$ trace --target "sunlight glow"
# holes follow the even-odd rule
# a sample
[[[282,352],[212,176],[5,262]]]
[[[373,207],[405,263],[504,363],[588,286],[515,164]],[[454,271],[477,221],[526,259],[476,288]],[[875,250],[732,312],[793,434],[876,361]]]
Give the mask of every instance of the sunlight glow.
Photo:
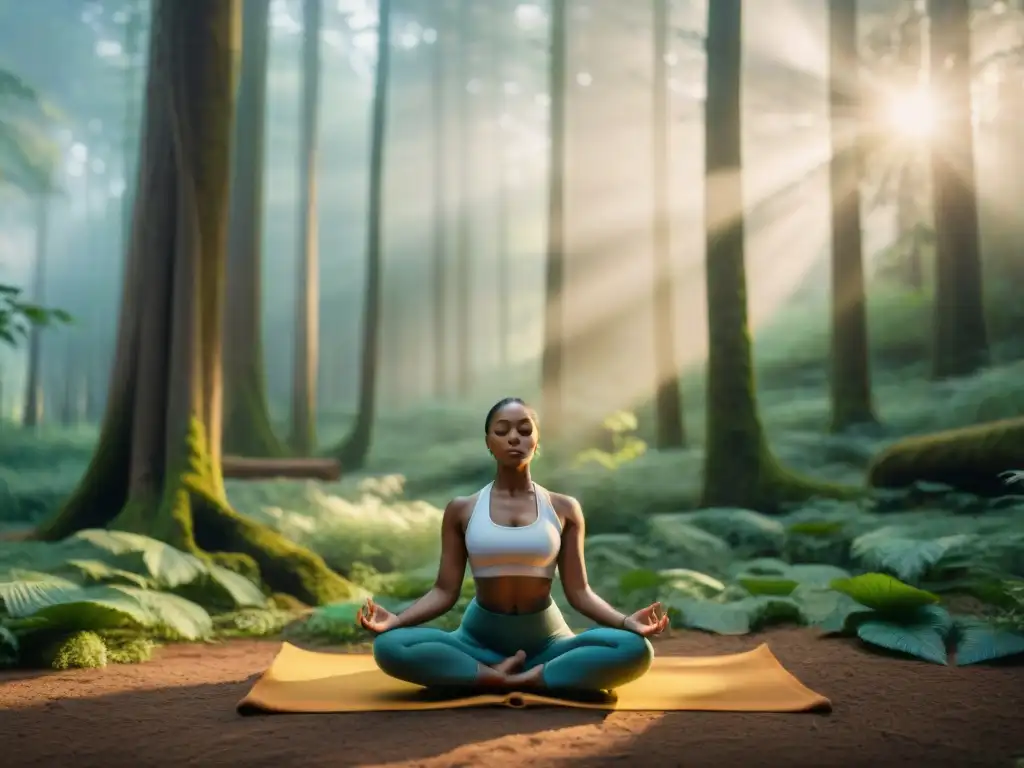
[[[929,93],[923,89],[917,89],[909,93],[898,94],[890,99],[885,116],[890,129],[899,134],[909,138],[923,139],[933,135],[936,127],[936,114],[935,105]]]
[[[515,7],[515,17],[517,25],[522,29],[527,30],[538,28],[544,24],[546,20],[544,12],[538,4],[530,3],[521,3]]]
[[[110,40],[99,40],[95,45],[95,53],[100,58],[115,58],[121,56],[123,52],[122,46],[119,42]]]

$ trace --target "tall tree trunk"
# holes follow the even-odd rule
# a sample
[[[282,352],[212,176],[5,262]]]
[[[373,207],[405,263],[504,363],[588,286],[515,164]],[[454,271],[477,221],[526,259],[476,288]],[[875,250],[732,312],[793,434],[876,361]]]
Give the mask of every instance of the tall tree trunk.
[[[335,452],[343,468],[348,471],[359,469],[364,465],[371,446],[372,428],[376,413],[376,394],[381,316],[383,255],[381,245],[383,206],[384,152],[387,123],[387,99],[391,58],[389,41],[391,29],[391,0],[379,0],[379,18],[376,73],[371,122],[371,145],[369,181],[367,260],[359,391],[356,421],[351,432]]]
[[[499,366],[507,372],[511,363],[510,355],[512,322],[511,313],[511,289],[512,271],[509,235],[510,200],[509,165],[507,142],[501,134],[503,126],[502,118],[507,114],[510,102],[504,86],[510,63],[515,61],[513,46],[516,38],[514,30],[510,31],[503,26],[506,22],[502,20],[497,24],[495,57],[496,61],[494,87],[497,91],[492,103],[497,113],[493,115],[495,133],[491,143],[496,155],[494,159],[496,170],[496,256],[498,296],[496,309],[497,313],[498,354]],[[511,13],[513,6],[503,2],[499,7],[499,11]]]
[[[448,294],[447,244],[448,212],[447,186],[448,158],[447,72],[445,61],[450,45],[452,27],[445,0],[434,0],[436,39],[432,55],[432,113],[433,165],[432,170],[433,194],[433,241],[432,246],[433,272],[432,276],[433,286],[433,395],[439,399],[446,394],[448,349],[449,336],[447,322]]]
[[[225,497],[220,458],[222,317],[226,259],[225,245],[233,91],[234,25],[239,7],[237,0],[155,0],[139,190],[124,282],[117,351],[111,378],[111,392],[95,455],[80,484],[59,513],[38,531],[39,538],[56,541],[82,528],[109,527],[152,535],[184,550],[206,555],[237,569],[259,573],[269,586],[313,604],[351,596],[351,585],[328,569],[321,558],[231,510]]]
[[[43,416],[41,367],[42,357],[41,339],[43,330],[39,325],[33,324],[30,329],[28,342],[25,402],[22,417],[22,426],[32,428],[37,427]],[[45,301],[50,198],[49,193],[41,193],[35,198],[36,213],[35,236],[35,258],[32,291],[33,302],[39,306],[43,306]]]
[[[473,171],[475,130],[472,97],[468,90],[468,82],[473,73],[470,61],[470,47],[473,37],[472,0],[461,0],[457,40],[458,112],[459,133],[461,145],[457,160],[459,185],[457,212],[456,255],[456,286],[455,299],[457,310],[455,371],[456,375],[456,392],[461,398],[467,396],[472,384],[473,335],[471,331],[474,297],[472,242],[471,242],[473,209],[477,202],[472,193],[471,179]]]
[[[547,241],[543,348],[541,366],[543,416],[546,433],[557,439],[562,435],[564,427],[564,363],[566,342],[564,336],[564,299],[566,264],[565,209],[565,156],[567,65],[567,0],[551,0],[550,24],[549,95],[549,163]]]
[[[989,362],[989,349],[983,298],[978,211],[973,147],[970,42],[970,0],[930,0],[929,7],[931,22],[930,71],[935,103],[940,106],[940,115],[931,153],[936,238],[935,251],[935,329],[933,375],[938,379],[969,375]]]
[[[262,335],[262,242],[265,123],[269,32],[268,25],[270,0],[246,0],[242,5],[242,50],[234,135],[229,221],[227,301],[224,362],[225,390],[224,449],[229,453],[257,457],[279,456],[286,453],[271,425],[267,400]]]
[[[702,503],[709,507],[739,507],[773,512],[781,503],[842,492],[799,478],[781,467],[772,453],[758,412],[748,318],[744,244],[745,234],[742,153],[741,89],[742,71],[742,0],[716,0],[708,3],[705,121],[705,184],[706,272],[709,342],[706,405],[706,443]]]
[[[671,17],[669,0],[655,0],[652,23],[654,60],[653,65],[652,162],[654,203],[653,230],[653,322],[656,382],[656,444],[659,449],[679,448],[685,444],[685,439],[679,369],[675,346],[674,286],[676,272],[671,244],[670,170],[671,146],[671,123],[667,74]]]
[[[906,241],[907,248],[902,271],[908,288],[919,292],[924,290],[923,244],[921,229],[925,218],[920,201],[925,188],[925,180],[922,166],[924,157],[920,147],[911,147],[904,158],[902,166],[898,172],[896,195],[897,221],[897,237]],[[909,93],[921,86],[925,59],[922,42],[923,30],[923,17],[912,2],[907,11],[907,17],[901,22],[898,34],[898,55],[901,86]]]
[[[852,0],[829,0],[829,92],[830,128],[832,151],[829,165],[831,204],[831,332],[831,429],[840,432],[852,426],[876,423],[872,400],[866,306],[866,295],[862,249],[860,173],[861,159],[862,100],[858,78],[857,3]]]
[[[122,250],[126,249],[131,235],[133,201],[136,189],[137,173],[136,160],[138,153],[138,138],[140,115],[141,88],[139,87],[140,73],[137,60],[143,42],[145,6],[144,0],[131,0],[126,7],[127,17],[125,27],[124,49],[126,64],[123,71],[125,83],[125,110],[122,140],[124,179],[125,186],[121,196],[122,238]]]
[[[316,395],[319,337],[319,283],[317,207],[317,167],[320,76],[320,44],[322,0],[304,0],[303,77],[299,206],[299,269],[297,280],[295,361],[292,394],[292,447],[300,455],[310,455],[316,447]]]

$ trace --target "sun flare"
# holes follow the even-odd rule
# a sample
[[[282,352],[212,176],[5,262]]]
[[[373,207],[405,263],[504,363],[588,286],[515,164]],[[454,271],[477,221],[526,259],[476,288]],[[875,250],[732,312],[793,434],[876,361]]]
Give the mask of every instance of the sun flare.
[[[922,88],[911,92],[894,95],[887,106],[886,121],[893,132],[908,138],[923,139],[930,137],[935,132],[936,122],[936,110],[933,100],[928,92]]]

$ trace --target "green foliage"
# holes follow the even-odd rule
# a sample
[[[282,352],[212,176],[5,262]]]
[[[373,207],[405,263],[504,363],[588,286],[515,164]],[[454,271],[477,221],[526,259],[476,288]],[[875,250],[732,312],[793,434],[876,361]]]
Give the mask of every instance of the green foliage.
[[[602,428],[607,434],[611,447],[610,451],[597,448],[589,448],[578,453],[575,459],[576,467],[582,467],[592,463],[609,470],[614,470],[643,456],[647,449],[647,444],[635,434],[638,427],[636,416],[628,412],[617,412],[606,418],[602,423]]]
[[[25,542],[0,542],[0,663],[45,666],[101,666],[109,661],[126,664],[149,659],[156,641],[199,641],[219,636],[260,636],[276,633],[297,614],[270,608],[260,587],[233,572],[147,537],[115,531],[85,530],[59,543]]]
[[[64,637],[60,638],[42,652],[48,662],[44,665],[56,670],[63,670],[75,668],[97,668],[106,667],[108,660],[107,647],[99,635],[91,631],[79,631]]]
[[[25,301],[22,297],[22,289],[10,285],[0,284],[0,341],[11,347],[17,347],[20,341],[26,339],[32,327],[45,327],[73,322],[71,316],[63,310],[46,308]]]
[[[947,664],[946,644],[953,626],[953,622],[948,612],[940,606],[924,605],[906,613],[899,619],[869,618],[859,623],[856,630],[859,638],[870,644],[940,664]]]

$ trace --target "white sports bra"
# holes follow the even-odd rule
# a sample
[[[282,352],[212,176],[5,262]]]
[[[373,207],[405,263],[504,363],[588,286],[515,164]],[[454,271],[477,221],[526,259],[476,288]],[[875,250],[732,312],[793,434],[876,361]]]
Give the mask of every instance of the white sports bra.
[[[491,519],[490,500],[493,482],[479,492],[465,532],[465,543],[473,578],[508,576],[532,576],[553,579],[561,544],[562,526],[546,490],[534,483],[537,514],[536,520],[529,525],[518,527],[498,525]]]

